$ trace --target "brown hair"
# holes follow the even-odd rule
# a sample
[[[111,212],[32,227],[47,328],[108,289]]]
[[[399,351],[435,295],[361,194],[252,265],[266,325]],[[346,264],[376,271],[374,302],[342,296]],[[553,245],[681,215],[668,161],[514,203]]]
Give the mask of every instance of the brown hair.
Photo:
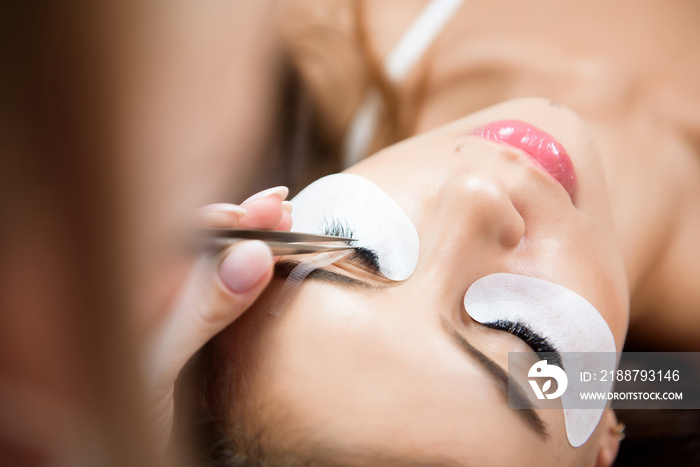
[[[287,184],[293,193],[317,178],[343,169],[340,159],[343,139],[353,116],[369,89],[377,90],[382,100],[381,116],[370,148],[370,154],[412,135],[414,122],[424,97],[427,75],[420,75],[416,84],[407,94],[400,97],[394,84],[388,79],[380,59],[371,43],[366,24],[366,0],[346,0],[330,2],[296,0],[286,9],[280,29],[286,55],[286,65],[283,73],[280,105],[277,112],[276,138],[272,141],[271,151],[275,154],[273,165],[278,168],[275,182]]]

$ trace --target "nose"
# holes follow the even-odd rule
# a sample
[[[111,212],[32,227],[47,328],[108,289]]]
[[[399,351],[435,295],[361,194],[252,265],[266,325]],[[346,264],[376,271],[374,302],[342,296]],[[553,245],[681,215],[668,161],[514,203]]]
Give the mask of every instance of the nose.
[[[431,284],[440,284],[450,290],[454,285],[463,284],[471,275],[474,279],[502,270],[513,250],[519,247],[525,235],[525,221],[513,204],[504,182],[493,174],[471,173],[451,178],[442,185],[431,208],[430,222],[421,228],[421,253],[417,273],[429,275]]]

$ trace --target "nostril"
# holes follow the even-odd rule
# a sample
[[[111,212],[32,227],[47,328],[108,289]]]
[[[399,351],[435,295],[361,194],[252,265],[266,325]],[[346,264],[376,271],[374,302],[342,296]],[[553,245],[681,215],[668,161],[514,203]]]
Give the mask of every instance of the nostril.
[[[506,248],[514,248],[519,245],[525,233],[525,221],[512,202],[506,184],[499,178],[490,174],[478,174],[472,173],[455,177],[445,183],[440,191],[441,202],[447,204],[448,212],[452,214],[455,220],[462,219],[466,223],[464,227],[469,230],[479,230],[481,237],[493,239]]]
[[[520,214],[511,202],[509,210],[512,212],[508,213],[509,224],[506,228],[502,229],[499,241],[504,247],[510,249],[518,247],[524,238],[526,229],[524,218]]]

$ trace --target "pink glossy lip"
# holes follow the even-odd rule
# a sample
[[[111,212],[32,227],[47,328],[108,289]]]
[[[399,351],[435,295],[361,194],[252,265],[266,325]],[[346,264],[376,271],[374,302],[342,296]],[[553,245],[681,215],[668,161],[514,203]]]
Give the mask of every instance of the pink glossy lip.
[[[503,120],[490,123],[474,130],[471,134],[499,143],[511,146],[522,150],[526,153],[540,166],[562,185],[573,200],[576,184],[576,175],[571,161],[564,147],[549,134],[527,123],[516,120]]]

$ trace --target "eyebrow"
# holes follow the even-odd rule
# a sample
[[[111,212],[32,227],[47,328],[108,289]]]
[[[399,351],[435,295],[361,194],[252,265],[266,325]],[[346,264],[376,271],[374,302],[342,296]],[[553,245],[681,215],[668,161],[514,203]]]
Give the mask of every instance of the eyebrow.
[[[471,358],[475,359],[492,379],[505,401],[510,397],[516,406],[523,407],[515,412],[540,436],[545,439],[549,439],[545,424],[535,411],[534,407],[518,383],[513,380],[498,364],[470,344],[451,324],[445,316],[441,316],[441,321],[445,330],[452,338],[455,343]],[[383,288],[376,284],[323,268],[318,268],[309,273],[307,277],[335,284],[349,286],[357,286],[370,289]],[[275,277],[282,278],[288,277],[291,272],[301,262],[289,260],[283,260],[276,263],[274,272]]]
[[[444,329],[452,338],[455,343],[471,358],[475,359],[491,378],[506,402],[510,398],[517,407],[521,407],[515,411],[526,423],[530,427],[541,437],[548,440],[549,436],[544,423],[534,410],[534,407],[518,383],[511,378],[503,369],[491,359],[469,343],[466,338],[456,330],[445,316],[441,316],[441,321]]]

